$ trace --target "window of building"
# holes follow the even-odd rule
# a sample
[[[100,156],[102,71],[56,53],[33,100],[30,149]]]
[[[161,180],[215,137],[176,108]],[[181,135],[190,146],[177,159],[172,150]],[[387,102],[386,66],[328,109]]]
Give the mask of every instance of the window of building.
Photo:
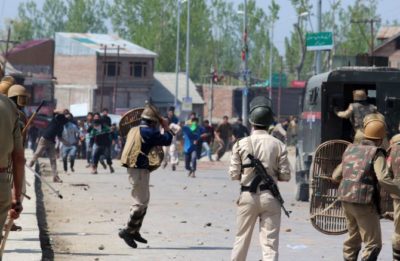
[[[147,63],[145,62],[131,62],[130,65],[130,75],[133,76],[135,77],[133,78],[143,78],[147,77]]]
[[[105,67],[104,68],[104,74],[109,77],[115,77],[118,73],[118,77],[120,75],[120,71],[121,63],[119,62],[117,67],[117,62],[107,62]]]

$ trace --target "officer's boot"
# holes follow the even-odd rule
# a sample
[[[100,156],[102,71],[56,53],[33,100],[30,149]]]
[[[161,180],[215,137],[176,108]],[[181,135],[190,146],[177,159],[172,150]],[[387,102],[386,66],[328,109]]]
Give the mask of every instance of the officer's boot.
[[[400,251],[399,249],[395,249],[393,246],[393,261],[400,261]]]
[[[133,239],[138,242],[145,244],[147,244],[147,240],[143,238],[139,232],[136,232],[131,235],[133,235]]]
[[[134,242],[133,234],[132,234],[126,229],[122,229],[119,233],[119,237],[123,239],[127,245],[133,248],[137,248],[137,245],[135,241]]]
[[[373,249],[369,255],[370,256],[366,256],[361,259],[361,261],[376,261],[378,258],[378,256],[381,250],[382,249],[377,247]]]
[[[115,171],[111,164],[107,165],[109,166],[110,172],[110,173],[114,173]]]
[[[344,256],[344,261],[357,261],[358,259],[359,253],[361,249],[358,249],[358,250],[352,253],[350,257],[349,256],[345,257]]]

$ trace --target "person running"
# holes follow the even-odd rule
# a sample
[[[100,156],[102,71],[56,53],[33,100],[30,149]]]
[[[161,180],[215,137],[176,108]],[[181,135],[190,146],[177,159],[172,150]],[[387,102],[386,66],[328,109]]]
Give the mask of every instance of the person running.
[[[84,132],[86,151],[86,157],[87,163],[86,168],[88,168],[91,166],[92,158],[92,148],[90,145],[90,133],[93,127],[93,118],[94,114],[91,112],[90,112],[87,114],[86,121],[84,124]]]
[[[110,128],[103,124],[99,114],[95,114],[93,123],[93,127],[90,133],[90,148],[91,146],[93,151],[92,164],[92,174],[98,174],[97,169],[100,158],[103,155],[105,158],[109,167],[111,173],[114,173],[114,169],[112,166],[112,161],[110,151],[112,141]]]
[[[201,139],[202,148],[205,150],[201,153],[201,157],[208,156],[209,161],[213,161],[212,156],[212,150],[211,148],[215,138],[214,129],[210,124],[208,120],[204,120],[202,128],[203,128],[203,133]]]
[[[218,157],[216,159],[218,162],[229,148],[230,143],[232,139],[232,134],[233,130],[231,124],[230,125],[228,116],[224,116],[223,119],[223,123],[219,124],[215,131],[215,135],[217,144],[218,144],[218,148],[216,152]]]
[[[195,172],[196,172],[197,162],[197,145],[198,147],[201,141],[201,136],[202,132],[200,127],[198,125],[198,118],[192,118],[190,127],[187,125],[183,127],[182,132],[183,132],[184,142],[185,167],[188,172],[188,177],[196,177]]]
[[[56,136],[62,143],[68,144],[68,141],[63,140],[62,135],[64,126],[68,121],[64,114],[57,111],[55,111],[53,118],[46,129],[44,129],[43,134],[39,141],[38,146],[29,164],[29,167],[33,167],[37,159],[46,151],[47,155],[49,158],[51,166],[53,177],[53,182],[61,183],[62,181],[58,174],[57,170],[56,151]]]
[[[74,165],[76,157],[77,152],[77,148],[79,141],[80,133],[79,129],[73,122],[73,114],[69,113],[65,115],[68,120],[68,122],[64,125],[64,129],[62,135],[62,155],[64,172],[67,173],[68,171],[68,156],[70,160],[70,168],[71,172],[74,172]]]

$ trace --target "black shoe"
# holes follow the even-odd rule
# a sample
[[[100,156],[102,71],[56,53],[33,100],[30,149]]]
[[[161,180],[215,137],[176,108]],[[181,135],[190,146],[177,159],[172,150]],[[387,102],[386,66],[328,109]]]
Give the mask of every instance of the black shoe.
[[[75,171],[73,166],[72,168],[71,166],[71,172],[74,172]]]
[[[119,233],[119,237],[123,239],[127,245],[133,248],[137,248],[137,245],[135,241],[134,242],[133,234],[129,233],[126,229],[122,229]]]
[[[172,166],[172,171],[176,171],[176,167],[174,163]]]
[[[109,164],[110,173],[114,173],[115,172],[114,168],[110,165]]]
[[[139,232],[135,232],[137,233],[131,234],[134,240],[141,243],[146,244],[147,244],[147,240],[142,237]]]

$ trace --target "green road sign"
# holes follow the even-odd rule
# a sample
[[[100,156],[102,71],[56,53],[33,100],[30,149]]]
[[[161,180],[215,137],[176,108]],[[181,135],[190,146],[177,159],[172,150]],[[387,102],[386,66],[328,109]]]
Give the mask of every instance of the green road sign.
[[[281,87],[283,88],[287,87],[287,75],[285,74],[273,73],[272,76],[272,86],[273,88],[277,88]],[[269,87],[270,85],[269,79],[264,82],[260,82],[252,85],[251,87],[257,87],[262,88]],[[281,75],[281,80],[280,78]]]
[[[287,87],[287,78],[286,74],[274,73],[272,75],[272,87],[274,88],[283,87],[283,88]],[[281,80],[280,78],[281,76]]]
[[[306,36],[306,46],[308,51],[329,50],[333,48],[333,36],[332,32],[320,32],[318,33],[307,33]]]

